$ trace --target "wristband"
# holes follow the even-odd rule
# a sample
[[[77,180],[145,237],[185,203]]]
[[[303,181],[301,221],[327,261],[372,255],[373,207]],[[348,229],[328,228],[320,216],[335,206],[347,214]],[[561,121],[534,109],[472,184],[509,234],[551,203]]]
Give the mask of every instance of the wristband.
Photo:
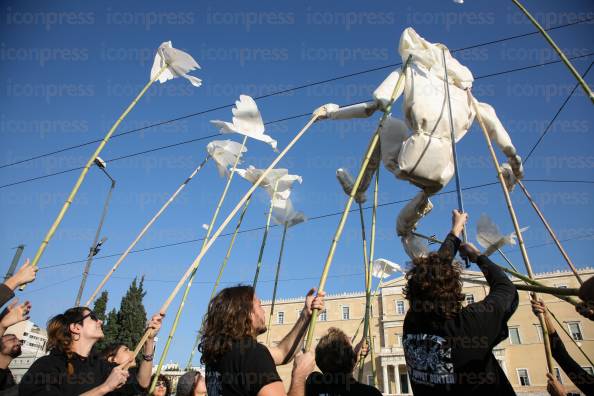
[[[153,356],[152,354],[148,355],[142,354],[142,358],[143,360],[148,362],[153,361]]]

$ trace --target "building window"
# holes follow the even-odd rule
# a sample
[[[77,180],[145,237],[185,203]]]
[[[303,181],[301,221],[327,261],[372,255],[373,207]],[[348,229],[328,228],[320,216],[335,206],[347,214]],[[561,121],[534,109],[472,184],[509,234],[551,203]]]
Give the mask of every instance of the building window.
[[[521,344],[521,341],[519,332],[519,328],[515,327],[510,327],[509,330],[509,336],[510,342],[512,345],[516,345]]]
[[[400,334],[397,334],[395,335],[396,339],[396,346],[401,347],[402,345],[402,339]]]
[[[367,384],[371,386],[375,386],[375,384],[374,380],[373,375],[368,375],[367,378]]]
[[[538,325],[535,325],[536,330],[538,338],[538,341],[541,342],[543,341],[543,335],[542,326]]]
[[[556,367],[554,368],[555,375],[557,379],[557,380],[560,384],[564,384],[563,383],[560,370],[558,367]]]
[[[569,331],[572,336],[574,340],[579,341],[583,340],[583,338],[579,322],[568,322],[568,325]]]
[[[284,312],[282,311],[278,311],[277,314],[277,324],[283,324],[284,322]]]
[[[466,294],[465,299],[467,304],[473,304],[475,302],[474,297],[474,295],[472,294]]]
[[[405,311],[404,301],[400,300],[396,301],[396,309],[397,315],[404,315]]]
[[[319,321],[327,321],[327,311],[325,310],[321,312],[319,316]]]
[[[347,306],[343,306],[342,309],[342,319],[345,320],[349,320],[350,318],[350,314],[349,307]]]
[[[517,371],[519,382],[521,386],[530,386],[530,381],[528,371],[528,369],[517,369]]]

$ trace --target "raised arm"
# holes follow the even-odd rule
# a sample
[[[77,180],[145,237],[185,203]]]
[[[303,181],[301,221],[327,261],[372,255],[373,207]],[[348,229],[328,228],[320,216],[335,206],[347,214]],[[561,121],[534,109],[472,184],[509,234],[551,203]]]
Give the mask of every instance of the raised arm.
[[[438,253],[442,255],[449,255],[453,259],[457,253],[461,242],[459,238],[463,231],[465,225],[468,219],[468,214],[459,212],[457,209],[454,209],[452,213],[452,227],[450,231],[439,248]]]
[[[282,365],[291,361],[295,355],[300,349],[309,324],[313,309],[318,309],[318,313],[322,312],[324,308],[324,300],[325,292],[321,292],[314,296],[316,289],[312,289],[307,293],[304,307],[299,318],[293,327],[285,337],[281,340],[277,346],[273,347],[267,346],[270,352],[276,365]]]
[[[152,370],[152,364],[155,347],[155,338],[162,325],[163,315],[159,313],[153,315],[148,325],[153,331],[145,343],[142,356],[142,360],[139,366],[136,377],[138,384],[141,387],[147,389],[150,385]]]

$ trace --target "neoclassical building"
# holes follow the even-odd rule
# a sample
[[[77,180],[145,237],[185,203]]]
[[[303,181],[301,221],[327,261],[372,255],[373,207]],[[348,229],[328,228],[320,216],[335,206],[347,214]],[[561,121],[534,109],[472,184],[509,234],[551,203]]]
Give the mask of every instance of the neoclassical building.
[[[401,341],[403,322],[408,306],[402,292],[405,281],[403,276],[383,283],[373,304],[371,325],[375,358],[377,386],[385,395],[412,395]],[[510,337],[494,348],[494,353],[517,393],[527,395],[546,395],[546,366],[542,341],[542,332],[537,319],[532,313],[527,292],[520,292],[520,305],[508,322]],[[594,323],[577,314],[572,306],[552,296],[543,295],[542,298],[570,336],[558,330],[567,349],[579,364],[592,373],[594,367],[578,348],[576,342],[590,359],[594,361]],[[320,316],[316,329],[314,345],[330,327],[338,327],[351,337],[355,334],[364,316],[365,292],[352,292],[326,296],[326,310]],[[276,301],[269,333],[260,336],[259,340],[264,343],[268,342],[272,345],[279,342],[295,323],[303,306],[304,296]],[[488,286],[478,283],[485,280],[481,272],[465,271],[464,291],[467,303],[482,300],[488,292]],[[558,287],[579,287],[572,273],[559,271],[538,274],[534,277],[546,285]],[[556,373],[569,393],[580,394],[578,390],[557,366]],[[364,381],[373,385],[372,367],[369,356],[364,368]],[[279,367],[279,373],[288,387],[290,381],[291,364]],[[586,279],[594,274],[592,269],[580,270],[582,278]],[[267,319],[270,311],[270,301],[263,301]]]

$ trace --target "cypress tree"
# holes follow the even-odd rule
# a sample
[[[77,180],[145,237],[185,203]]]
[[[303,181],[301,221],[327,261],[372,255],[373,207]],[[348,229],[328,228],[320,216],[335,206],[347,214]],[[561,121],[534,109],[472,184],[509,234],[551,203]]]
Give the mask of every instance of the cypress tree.
[[[107,291],[103,291],[98,299],[96,299],[94,305],[93,310],[99,319],[105,323],[106,321],[106,311],[108,300],[108,293]]]
[[[142,277],[138,283],[136,277],[129,288],[125,295],[122,299],[119,311],[117,314],[118,333],[117,342],[127,345],[131,349],[135,347],[142,337],[144,333],[147,321],[146,311],[143,304],[143,298],[146,293],[143,288],[144,277]]]
[[[104,338],[96,344],[97,350],[101,350],[105,346],[113,343],[118,342],[119,336],[119,332],[118,315],[116,310],[114,307],[107,316],[103,326]]]

